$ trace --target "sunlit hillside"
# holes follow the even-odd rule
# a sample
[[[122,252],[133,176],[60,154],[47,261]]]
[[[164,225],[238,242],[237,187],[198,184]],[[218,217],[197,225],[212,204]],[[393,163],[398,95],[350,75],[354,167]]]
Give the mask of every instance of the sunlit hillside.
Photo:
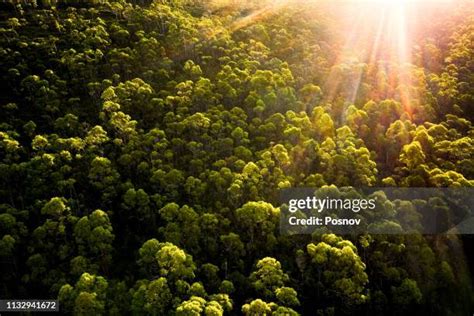
[[[280,191],[289,188],[326,188],[336,196],[344,196],[343,187],[370,187],[457,188],[474,186],[474,2],[457,0],[279,0],[275,1],[239,0],[56,0],[16,1],[0,1],[0,282],[0,299],[58,299],[61,314],[88,315],[470,315],[474,312],[473,251],[474,240],[470,234],[334,234],[329,230],[313,234],[285,235],[280,232]],[[434,198],[427,201],[392,201],[382,195],[376,209],[382,214],[402,214],[408,223],[434,217],[449,221],[449,206]],[[396,223],[388,222],[379,229],[392,228]]]

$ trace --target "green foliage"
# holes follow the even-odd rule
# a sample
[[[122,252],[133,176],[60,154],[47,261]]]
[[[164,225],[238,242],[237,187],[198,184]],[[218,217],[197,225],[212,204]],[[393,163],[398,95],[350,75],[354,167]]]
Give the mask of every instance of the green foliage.
[[[474,185],[472,105],[474,101],[473,59],[474,17],[470,3],[443,12],[427,10],[423,18],[413,19],[415,44],[410,64],[393,59],[390,34],[381,31],[378,52],[366,57],[366,47],[358,51],[344,46],[343,25],[353,25],[319,4],[263,1],[94,1],[53,1],[2,2],[0,12],[0,84],[6,92],[0,95],[0,288],[3,298],[60,298],[62,313],[84,315],[121,314],[144,315],[298,315],[401,314],[415,311],[421,314],[454,315],[473,313],[473,289],[469,269],[473,256],[461,257],[461,249],[472,246],[472,239],[462,237],[381,235],[341,236],[330,234],[307,236],[282,236],[279,232],[279,190],[291,187],[324,187],[328,194],[343,195],[338,186],[470,187]],[[390,201],[379,193],[377,204],[381,214],[392,216],[397,208],[404,223],[415,228],[428,214],[446,219],[446,205],[435,197],[425,202]],[[400,224],[390,221],[372,227],[381,232],[401,230]]]
[[[274,291],[280,290],[280,289],[289,279],[288,275],[282,271],[280,262],[273,258],[268,257],[258,261],[256,266],[257,270],[250,275],[250,280],[253,284],[254,288],[264,296],[262,297],[272,297]]]
[[[305,255],[301,250],[297,253],[301,260],[305,260],[304,267],[306,271],[306,281],[310,284],[314,282],[317,284],[318,291],[322,291],[322,295],[329,298],[330,297],[338,296],[341,304],[360,304],[367,300],[365,286],[368,281],[368,276],[365,271],[366,266],[357,253],[356,247],[349,241],[330,233],[329,235],[323,235],[317,244],[311,243],[307,245]]]
[[[85,273],[81,275],[74,287],[68,284],[62,286],[59,292],[59,299],[64,306],[69,310],[73,309],[74,314],[79,315],[91,315],[89,314],[100,315],[105,314],[106,296],[106,290],[108,286],[107,281],[102,277]]]

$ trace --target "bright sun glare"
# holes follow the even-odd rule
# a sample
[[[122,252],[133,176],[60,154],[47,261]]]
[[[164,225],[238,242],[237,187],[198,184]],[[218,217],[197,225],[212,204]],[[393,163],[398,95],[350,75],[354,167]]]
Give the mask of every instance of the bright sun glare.
[[[411,85],[411,66],[414,54],[413,49],[416,44],[416,37],[423,33],[418,21],[422,19],[427,8],[442,7],[453,4],[457,0],[273,0],[266,6],[236,21],[232,29],[236,31],[266,18],[278,12],[284,12],[286,8],[303,3],[312,4],[319,8],[323,7],[332,11],[342,26],[339,33],[341,37],[340,55],[336,57],[336,65],[328,75],[325,88],[329,103],[335,97],[341,89],[348,90],[348,102],[354,102],[357,97],[364,72],[364,65],[376,65],[375,71],[380,71],[387,74],[386,94],[392,88],[397,87],[398,94],[406,114],[411,115],[413,106],[412,102],[417,92],[409,89]],[[354,70],[352,84],[348,85],[340,80],[338,67],[347,67]],[[384,91],[381,87],[378,91]]]
[[[428,5],[453,2],[455,0],[335,0],[334,3],[341,2],[339,3],[350,2],[360,4],[373,4],[380,5],[397,6],[411,4],[423,4]],[[322,0],[320,1],[324,1],[326,0]]]

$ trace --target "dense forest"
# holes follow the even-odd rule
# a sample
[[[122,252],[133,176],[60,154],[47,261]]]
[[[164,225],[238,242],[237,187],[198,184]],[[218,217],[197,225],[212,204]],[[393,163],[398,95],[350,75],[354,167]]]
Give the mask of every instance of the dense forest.
[[[279,190],[292,187],[474,187],[474,5],[473,1],[428,2],[405,6],[379,1],[352,4],[340,1],[176,0],[35,0],[13,1],[0,1],[0,298],[59,299],[61,314],[90,315],[399,315],[409,313],[424,315],[472,315],[474,310],[473,253],[474,239],[468,235],[379,234],[337,235],[333,233],[289,236],[279,233]],[[436,205],[404,205],[425,212],[436,212]]]

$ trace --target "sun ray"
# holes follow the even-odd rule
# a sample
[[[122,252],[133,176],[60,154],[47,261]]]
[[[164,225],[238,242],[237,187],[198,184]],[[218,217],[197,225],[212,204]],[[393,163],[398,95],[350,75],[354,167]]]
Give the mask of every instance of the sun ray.
[[[248,15],[238,19],[233,23],[231,27],[231,31],[233,32],[267,18],[271,15],[279,11],[289,4],[290,0],[280,0],[276,1],[273,1],[266,5],[262,8],[255,11]]]

